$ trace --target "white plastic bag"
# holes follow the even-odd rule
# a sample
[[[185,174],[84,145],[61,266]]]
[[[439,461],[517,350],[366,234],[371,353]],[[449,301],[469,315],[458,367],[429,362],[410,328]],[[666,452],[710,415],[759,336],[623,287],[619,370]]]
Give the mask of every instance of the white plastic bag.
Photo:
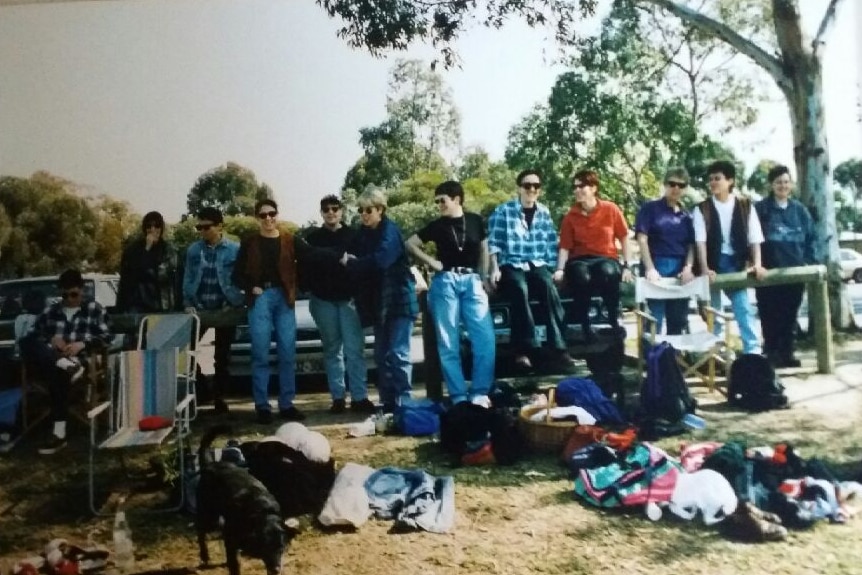
[[[353,463],[348,463],[339,472],[328,497],[318,518],[321,524],[328,526],[347,526],[360,527],[368,520],[372,512],[370,508],[368,496],[364,485],[366,481],[375,470],[370,467]]]

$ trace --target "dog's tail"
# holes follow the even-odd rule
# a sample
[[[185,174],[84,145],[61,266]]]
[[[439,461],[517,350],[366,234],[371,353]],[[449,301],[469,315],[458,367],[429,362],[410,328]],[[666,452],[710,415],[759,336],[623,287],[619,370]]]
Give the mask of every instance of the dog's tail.
[[[219,425],[213,426],[205,432],[201,440],[198,452],[198,458],[199,464],[202,470],[208,464],[213,462],[213,460],[209,448],[216,437],[223,435],[232,435],[232,430],[231,426],[225,424]]]

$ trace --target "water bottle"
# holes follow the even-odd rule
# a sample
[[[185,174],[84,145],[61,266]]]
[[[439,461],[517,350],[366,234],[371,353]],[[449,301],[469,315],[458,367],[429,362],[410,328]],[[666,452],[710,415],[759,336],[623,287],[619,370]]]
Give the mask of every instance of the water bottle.
[[[134,546],[129,528],[124,511],[117,511],[115,518],[113,529],[114,557],[114,564],[120,573],[130,573],[134,568]]]

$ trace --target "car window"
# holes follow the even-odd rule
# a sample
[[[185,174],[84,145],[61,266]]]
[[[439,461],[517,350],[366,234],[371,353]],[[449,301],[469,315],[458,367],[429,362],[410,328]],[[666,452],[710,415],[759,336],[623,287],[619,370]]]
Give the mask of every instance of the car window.
[[[42,296],[46,299],[46,304],[57,300],[61,295],[54,279],[48,279],[41,281],[10,281],[0,283],[0,319],[13,319],[18,315],[24,311],[25,299],[29,298],[28,294],[34,292],[41,292]]]

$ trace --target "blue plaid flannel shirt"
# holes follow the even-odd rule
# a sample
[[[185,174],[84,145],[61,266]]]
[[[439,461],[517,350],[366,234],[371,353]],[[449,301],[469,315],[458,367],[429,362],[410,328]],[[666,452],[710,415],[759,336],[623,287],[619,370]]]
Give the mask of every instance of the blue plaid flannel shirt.
[[[530,262],[537,266],[545,265],[554,267],[557,261],[558,235],[547,207],[537,202],[537,209],[531,227],[528,228],[519,199],[514,199],[497,207],[490,216],[488,234],[489,254],[496,254],[498,266],[509,265],[522,269],[527,269]]]

